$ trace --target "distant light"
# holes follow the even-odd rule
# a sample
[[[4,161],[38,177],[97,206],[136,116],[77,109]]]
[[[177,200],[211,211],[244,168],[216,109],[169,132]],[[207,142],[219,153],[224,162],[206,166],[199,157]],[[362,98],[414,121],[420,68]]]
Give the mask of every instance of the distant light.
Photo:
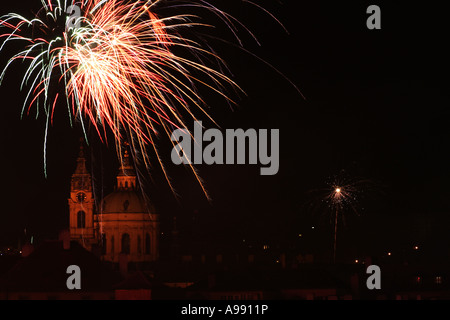
[[[312,230],[313,229],[316,227],[312,226]]]
[[[420,248],[418,246],[414,246],[414,250],[418,250]]]
[[[337,188],[335,189],[336,193],[340,193],[341,192],[341,188]]]
[[[301,232],[299,235],[298,233],[298,237],[302,237],[302,236]]]
[[[276,260],[276,263],[280,263],[280,261],[278,260]]]
[[[387,255],[390,256],[391,256],[391,252],[388,252]]]
[[[359,263],[359,260],[357,259],[355,259],[355,263]]]

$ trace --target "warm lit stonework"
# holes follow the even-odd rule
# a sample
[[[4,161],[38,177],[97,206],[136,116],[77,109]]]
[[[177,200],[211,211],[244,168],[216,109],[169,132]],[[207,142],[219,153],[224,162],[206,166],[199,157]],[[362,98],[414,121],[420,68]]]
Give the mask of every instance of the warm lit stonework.
[[[99,248],[103,260],[113,262],[119,262],[119,256],[125,256],[128,262],[148,262],[157,260],[159,256],[159,219],[152,205],[144,199],[137,185],[135,170],[132,166],[127,151],[123,157],[123,163],[119,171],[115,191],[104,198],[100,203],[100,207],[95,210],[90,173],[87,173],[83,149],[81,149],[76,170],[72,177],[71,197],[69,198],[70,216],[70,227],[71,239],[79,241],[86,249],[91,250]]]
[[[77,166],[71,180],[71,188],[70,197],[68,200],[70,216],[70,235],[72,240],[76,240],[82,244],[87,250],[92,250],[98,243],[98,232],[99,228],[97,220],[98,216],[95,212],[91,176],[86,167],[86,162],[83,145],[81,146],[79,155],[77,159]]]

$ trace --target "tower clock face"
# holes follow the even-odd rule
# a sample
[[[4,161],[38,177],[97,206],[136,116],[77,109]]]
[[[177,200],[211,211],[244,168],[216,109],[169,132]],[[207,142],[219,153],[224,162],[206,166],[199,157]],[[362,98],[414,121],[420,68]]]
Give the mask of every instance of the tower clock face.
[[[86,199],[86,195],[83,193],[81,192],[77,194],[77,201],[80,202],[84,202]]]

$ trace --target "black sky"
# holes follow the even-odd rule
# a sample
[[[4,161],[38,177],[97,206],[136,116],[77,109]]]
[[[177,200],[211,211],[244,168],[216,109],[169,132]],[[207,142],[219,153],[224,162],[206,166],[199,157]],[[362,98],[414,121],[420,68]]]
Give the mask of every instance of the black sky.
[[[243,238],[281,243],[314,226],[326,228],[327,219],[322,220],[304,211],[304,203],[308,202],[308,191],[323,187],[329,177],[344,169],[351,175],[366,177],[378,183],[380,190],[365,206],[358,223],[347,228],[348,234],[369,247],[376,243],[380,248],[418,241],[426,222],[434,226],[445,224],[450,211],[449,154],[448,67],[447,31],[444,10],[431,2],[418,6],[405,1],[395,4],[384,2],[266,0],[259,2],[279,19],[288,30],[288,34],[270,17],[257,9],[240,1],[216,2],[239,19],[255,33],[261,43],[261,48],[244,36],[245,47],[278,70],[301,90],[306,101],[285,78],[258,59],[235,48],[224,46],[217,42],[219,51],[228,63],[235,79],[248,94],[239,100],[239,106],[232,112],[220,98],[206,96],[212,105],[211,114],[223,128],[279,128],[281,137],[280,172],[274,177],[259,177],[259,166],[199,166],[200,173],[213,198],[212,204],[207,203],[192,175],[186,170],[168,166],[180,196],[179,204],[174,200],[157,166],[149,190],[168,228],[171,216],[176,215],[187,233],[191,232],[204,240],[213,237],[234,240]],[[54,122],[48,145],[48,178],[43,177],[43,155],[44,117],[34,120],[33,116],[19,119],[24,94],[19,92],[20,66],[16,65],[8,74],[0,89],[2,112],[0,119],[0,135],[2,179],[2,201],[0,220],[0,244],[15,242],[22,229],[27,226],[32,233],[46,237],[67,224],[67,200],[70,176],[74,169],[78,145],[79,130],[69,128],[67,121]],[[99,185],[103,176],[103,192],[111,191],[117,166],[113,151],[93,141],[96,150],[92,159]],[[366,29],[366,8],[371,4],[378,4],[382,11],[382,30]],[[38,0],[1,3],[1,13],[19,11],[24,14],[39,6]],[[0,56],[2,66],[6,63],[7,55],[2,52]],[[224,30],[223,38],[232,39]],[[445,231],[438,236],[448,237]]]

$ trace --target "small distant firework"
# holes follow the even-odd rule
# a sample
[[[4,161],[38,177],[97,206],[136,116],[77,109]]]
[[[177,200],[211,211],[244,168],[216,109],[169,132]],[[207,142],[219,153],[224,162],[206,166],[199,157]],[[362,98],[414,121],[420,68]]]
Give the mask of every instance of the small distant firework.
[[[42,6],[34,18],[30,19],[14,13],[0,17],[0,25],[11,31],[0,35],[4,40],[0,50],[11,41],[25,43],[24,49],[10,58],[0,77],[0,83],[4,80],[5,74],[14,61],[28,61],[28,68],[23,77],[21,88],[28,88],[22,113],[29,112],[33,105],[44,110],[47,121],[44,146],[47,140],[48,129],[52,122],[56,104],[61,100],[67,105],[70,119],[80,122],[87,140],[86,131],[91,125],[103,141],[109,129],[114,136],[120,158],[123,141],[129,141],[132,156],[139,155],[147,169],[149,165],[148,152],[149,148],[154,151],[169,184],[170,182],[154,141],[160,132],[167,134],[175,128],[187,128],[182,114],[186,114],[195,120],[195,109],[211,119],[205,109],[205,103],[199,93],[198,86],[203,86],[233,103],[226,93],[229,89],[242,93],[238,85],[225,74],[225,63],[202,37],[195,36],[195,30],[214,26],[202,22],[199,16],[193,13],[203,9],[212,14],[231,31],[241,45],[236,31],[240,28],[248,29],[230,15],[204,0],[164,0],[142,1],[118,0],[41,0]],[[173,12],[173,15],[159,16],[160,11]],[[191,167],[197,179],[201,183],[195,169]],[[180,30],[192,30],[181,35]],[[258,7],[250,1],[244,1]]]
[[[334,228],[333,255],[333,261],[336,262],[337,234],[338,224],[340,220],[345,224],[346,220],[346,215],[351,214],[358,216],[363,209],[363,199],[368,195],[377,192],[378,184],[369,179],[351,177],[345,170],[341,170],[339,173],[329,178],[326,183],[326,187],[310,191],[309,208],[316,212],[325,213],[330,215],[330,223],[332,223]]]
[[[370,182],[365,179],[351,179],[343,174],[344,172],[339,173],[341,174],[335,176],[327,182],[328,187],[325,192],[326,192],[324,196],[323,201],[330,209],[335,210],[345,210],[350,211],[356,215],[359,215],[358,206],[359,197],[362,195],[365,189]]]

